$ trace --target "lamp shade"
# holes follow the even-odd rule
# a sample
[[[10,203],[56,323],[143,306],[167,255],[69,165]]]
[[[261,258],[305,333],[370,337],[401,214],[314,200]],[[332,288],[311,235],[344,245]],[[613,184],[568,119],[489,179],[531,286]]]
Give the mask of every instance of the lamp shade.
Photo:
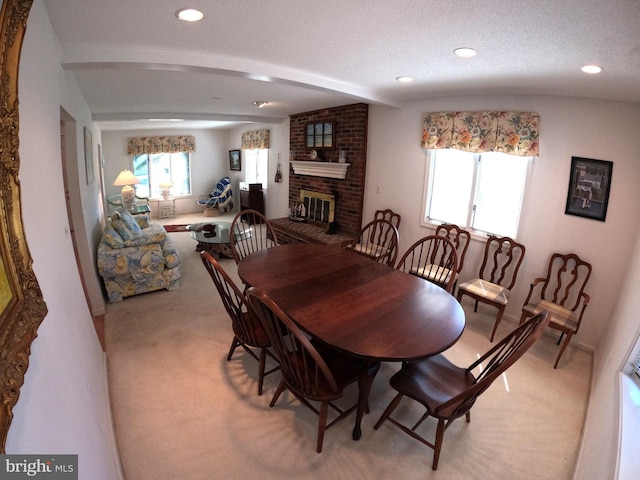
[[[125,170],[121,171],[112,186],[121,186],[132,185],[140,183],[139,179],[129,170]]]

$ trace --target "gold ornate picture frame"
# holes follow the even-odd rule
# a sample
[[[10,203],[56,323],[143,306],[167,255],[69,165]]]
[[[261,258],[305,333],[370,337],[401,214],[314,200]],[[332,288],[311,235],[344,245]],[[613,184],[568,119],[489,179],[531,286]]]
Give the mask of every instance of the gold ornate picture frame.
[[[31,343],[37,334],[37,329],[47,313],[47,308],[32,267],[32,261],[24,234],[20,204],[19,157],[18,77],[20,53],[32,0],[4,0],[0,12],[0,36],[2,43],[0,58],[0,92],[1,102],[0,139],[0,403],[0,453],[5,453],[7,436],[13,415],[13,408],[17,402],[29,361]]]

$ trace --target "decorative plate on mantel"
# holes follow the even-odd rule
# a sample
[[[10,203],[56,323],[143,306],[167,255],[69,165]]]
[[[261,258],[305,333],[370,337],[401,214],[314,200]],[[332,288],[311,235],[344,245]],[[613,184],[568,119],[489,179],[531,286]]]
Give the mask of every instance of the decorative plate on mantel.
[[[318,159],[318,153],[315,149],[310,151],[309,156],[310,160],[314,161]]]

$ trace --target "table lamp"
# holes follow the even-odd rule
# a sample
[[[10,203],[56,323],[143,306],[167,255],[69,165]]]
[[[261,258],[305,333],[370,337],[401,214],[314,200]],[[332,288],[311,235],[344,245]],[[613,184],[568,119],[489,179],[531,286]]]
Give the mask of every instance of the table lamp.
[[[135,199],[135,189],[130,185],[134,185],[140,183],[139,179],[129,170],[125,170],[121,171],[112,186],[122,186],[121,195],[123,208],[129,210],[133,210]]]
[[[161,188],[161,193],[164,200],[168,200],[170,197],[170,188],[174,185],[170,182],[162,182],[159,184],[160,190]]]

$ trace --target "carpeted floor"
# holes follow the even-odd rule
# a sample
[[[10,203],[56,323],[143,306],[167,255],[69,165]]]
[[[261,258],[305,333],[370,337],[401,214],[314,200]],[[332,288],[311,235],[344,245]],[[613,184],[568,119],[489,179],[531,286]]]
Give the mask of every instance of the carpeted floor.
[[[115,429],[126,480],[225,479],[330,479],[373,478],[424,479],[570,479],[578,450],[587,401],[592,355],[569,346],[557,371],[552,368],[557,350],[554,337],[545,336],[479,399],[472,411],[472,422],[456,421],[446,432],[438,471],[431,471],[432,451],[386,422],[377,432],[372,428],[394,394],[387,382],[399,365],[384,363],[374,383],[370,398],[371,413],[363,419],[363,438],[356,443],[351,439],[352,417],[326,433],[322,454],[315,453],[316,418],[287,392],[273,409],[268,406],[278,380],[278,373],[265,378],[265,395],[257,397],[257,362],[238,349],[232,361],[225,360],[232,337],[229,319],[195,249],[196,242],[187,234],[171,233],[181,252],[184,286],[179,290],[154,292],[125,299],[122,303],[107,306],[106,345]],[[466,365],[490,348],[489,337],[495,313],[481,306],[477,314],[465,303],[468,325],[460,341],[446,354],[457,364]],[[396,415],[419,417],[422,413],[411,401],[400,405]],[[223,258],[222,264],[238,282],[234,261]],[[179,218],[181,225],[196,222],[198,218]],[[355,387],[346,392],[350,400],[358,394]],[[435,423],[430,421],[423,428],[433,431]]]

